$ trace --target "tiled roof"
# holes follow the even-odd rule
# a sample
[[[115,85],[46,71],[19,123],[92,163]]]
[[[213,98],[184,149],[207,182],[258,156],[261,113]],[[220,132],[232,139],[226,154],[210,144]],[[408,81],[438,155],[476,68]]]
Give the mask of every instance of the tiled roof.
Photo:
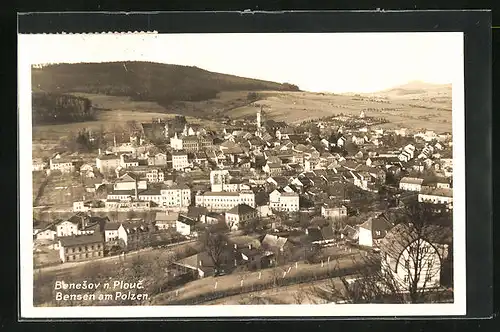
[[[103,242],[103,239],[101,235],[97,234],[94,234],[90,235],[82,235],[76,236],[60,237],[59,239],[63,247],[82,245],[90,244]]]
[[[242,215],[250,213],[254,213],[256,210],[248,205],[246,204],[240,204],[227,211],[227,213],[232,214]]]

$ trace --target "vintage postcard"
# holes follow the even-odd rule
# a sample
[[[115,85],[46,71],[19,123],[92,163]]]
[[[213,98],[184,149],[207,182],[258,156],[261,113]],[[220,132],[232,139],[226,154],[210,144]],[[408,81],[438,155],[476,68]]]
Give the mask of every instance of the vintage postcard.
[[[465,315],[466,294],[465,225],[464,47],[462,33],[425,33],[177,34],[141,33],[115,34],[32,34],[19,36],[19,71],[21,318],[148,317],[288,317]]]

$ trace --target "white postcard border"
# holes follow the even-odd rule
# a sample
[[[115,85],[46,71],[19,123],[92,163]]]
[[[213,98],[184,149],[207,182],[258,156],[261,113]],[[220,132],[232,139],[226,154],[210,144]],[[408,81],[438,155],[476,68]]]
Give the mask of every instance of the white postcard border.
[[[32,227],[32,174],[31,170],[32,150],[31,73],[31,64],[38,64],[35,50],[30,49],[29,44],[30,39],[38,35],[18,35],[18,69],[19,161],[19,189],[20,205],[19,209],[20,251],[20,319],[35,318],[156,318],[177,317],[183,318],[202,317],[212,318],[221,317],[317,317],[360,316],[373,317],[459,315],[466,315],[466,256],[465,142],[464,57],[464,37],[462,32],[431,32],[445,34],[457,40],[457,46],[461,51],[457,56],[457,71],[452,83],[452,109],[454,174],[453,178],[454,188],[453,234],[454,240],[454,303],[444,304],[350,304],[334,305],[330,304],[320,305],[261,305],[179,306],[129,306],[111,307],[107,306],[91,307],[33,307],[33,269],[32,250],[33,246]],[[150,33],[145,34],[144,38],[155,36]]]

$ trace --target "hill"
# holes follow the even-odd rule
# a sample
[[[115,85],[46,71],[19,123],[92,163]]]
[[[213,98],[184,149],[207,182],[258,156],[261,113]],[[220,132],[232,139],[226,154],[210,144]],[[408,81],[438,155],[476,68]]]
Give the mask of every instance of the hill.
[[[451,98],[452,86],[451,84],[435,84],[419,81],[412,81],[405,84],[371,94],[371,95],[375,95],[382,96],[389,98],[432,98],[436,97],[447,98]]]
[[[221,91],[299,91],[298,86],[286,83],[278,83],[211,72],[195,67],[145,62],[108,62],[103,63],[56,64],[32,69],[32,88],[34,92],[63,93],[63,94],[82,93],[113,96],[126,96],[135,101],[152,101],[166,107],[177,101],[201,101],[215,98]]]

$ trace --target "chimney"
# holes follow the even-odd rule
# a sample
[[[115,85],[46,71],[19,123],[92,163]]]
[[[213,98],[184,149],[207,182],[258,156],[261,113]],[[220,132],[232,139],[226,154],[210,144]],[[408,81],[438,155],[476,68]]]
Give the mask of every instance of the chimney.
[[[135,179],[135,199],[138,200],[138,186],[137,179]]]
[[[101,148],[98,149],[98,154],[101,155],[102,153]]]

